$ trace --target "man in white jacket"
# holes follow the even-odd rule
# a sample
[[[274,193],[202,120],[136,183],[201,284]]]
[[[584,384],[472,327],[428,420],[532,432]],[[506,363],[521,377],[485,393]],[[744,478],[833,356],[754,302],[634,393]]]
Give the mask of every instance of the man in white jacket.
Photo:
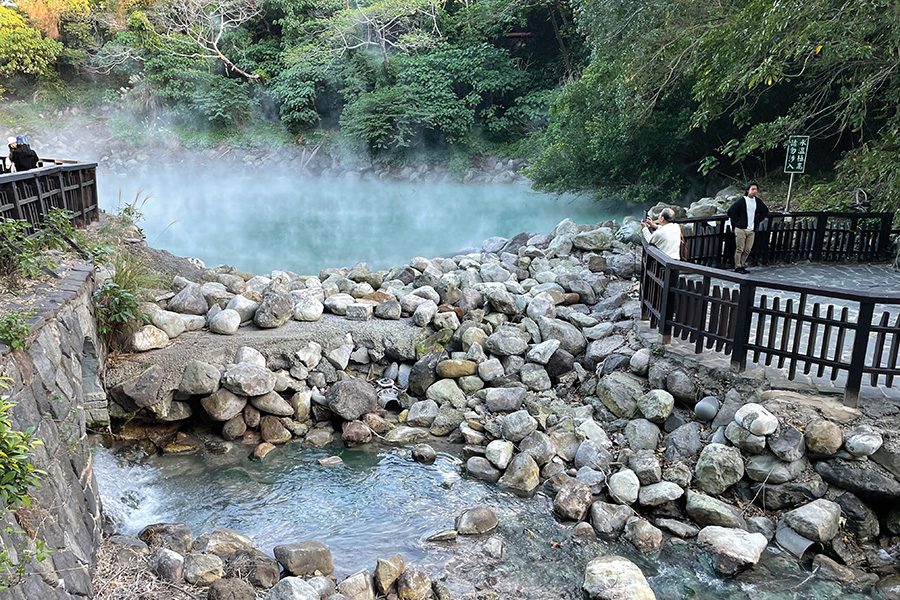
[[[675,217],[674,212],[671,208],[664,208],[659,215],[658,223],[649,218],[642,222],[642,234],[647,241],[675,260],[680,260],[680,252],[682,235],[679,225],[673,222]],[[655,230],[651,233],[651,229]]]

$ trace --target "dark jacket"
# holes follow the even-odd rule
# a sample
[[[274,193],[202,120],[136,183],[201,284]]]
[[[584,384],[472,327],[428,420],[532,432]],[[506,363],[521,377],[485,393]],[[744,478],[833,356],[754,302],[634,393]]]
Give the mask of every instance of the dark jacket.
[[[9,157],[10,161],[14,164],[17,172],[27,171],[38,166],[39,159],[36,153],[26,144],[20,144],[14,149],[10,151]]]
[[[727,211],[727,215],[731,221],[733,229],[748,229],[759,230],[759,225],[769,216],[769,209],[758,196],[756,200],[755,222],[752,226],[748,226],[747,219],[747,210],[745,197],[741,196]]]

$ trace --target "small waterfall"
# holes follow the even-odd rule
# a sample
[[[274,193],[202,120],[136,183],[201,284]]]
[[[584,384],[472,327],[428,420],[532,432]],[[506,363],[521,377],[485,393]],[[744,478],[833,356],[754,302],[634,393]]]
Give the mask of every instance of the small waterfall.
[[[115,532],[127,535],[136,535],[146,524],[168,521],[163,495],[156,484],[159,475],[152,467],[129,463],[115,455],[113,451],[100,447],[94,452],[94,470],[105,516],[111,521]]]

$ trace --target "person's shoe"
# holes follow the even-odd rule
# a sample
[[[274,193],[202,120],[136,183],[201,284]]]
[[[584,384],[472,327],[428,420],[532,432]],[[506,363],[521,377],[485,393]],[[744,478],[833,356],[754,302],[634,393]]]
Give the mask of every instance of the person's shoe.
[[[749,274],[749,272],[746,268],[742,267],[735,269],[736,272],[742,274]]]

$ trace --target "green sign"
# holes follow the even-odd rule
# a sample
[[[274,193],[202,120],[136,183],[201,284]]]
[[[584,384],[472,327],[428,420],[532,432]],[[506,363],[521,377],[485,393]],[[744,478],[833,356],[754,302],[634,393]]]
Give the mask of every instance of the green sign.
[[[790,136],[786,145],[786,156],[784,169],[784,173],[804,173],[806,160],[809,144],[809,136],[801,136]]]

